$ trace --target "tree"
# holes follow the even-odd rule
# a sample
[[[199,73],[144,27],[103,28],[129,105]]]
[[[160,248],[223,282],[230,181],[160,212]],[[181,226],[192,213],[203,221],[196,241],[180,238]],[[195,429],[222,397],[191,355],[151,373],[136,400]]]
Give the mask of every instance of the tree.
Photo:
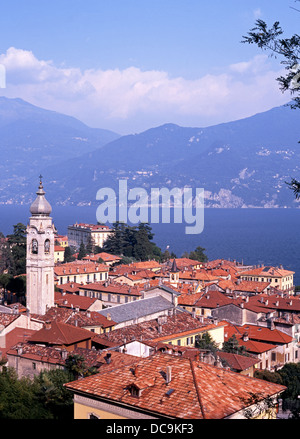
[[[7,235],[7,240],[10,250],[12,258],[12,265],[9,270],[10,274],[15,275],[26,274],[26,237],[25,235],[26,231],[26,227],[23,223],[18,223],[12,227],[14,227],[13,234]]]
[[[199,246],[193,251],[191,253],[190,251],[189,258],[195,260],[202,262],[207,262],[208,259],[204,252],[205,250],[206,249]]]
[[[85,246],[83,243],[83,241],[80,245],[79,251],[78,254],[78,259],[80,260],[84,258],[87,254]]]
[[[64,256],[64,260],[65,264],[66,262],[70,262],[74,260],[75,259],[73,255],[72,249],[68,246],[66,248],[65,246]]]
[[[118,222],[114,223],[112,228],[113,232],[111,236],[104,242],[104,251],[114,254],[143,261],[154,258],[160,261],[161,257],[161,250],[152,240],[154,236],[152,232],[151,227],[148,223],[141,223],[136,227],[130,226],[124,223]]]
[[[198,335],[195,339],[195,347],[197,347],[199,349],[205,349],[210,351],[213,353],[215,353],[217,351],[218,347],[216,343],[213,339],[211,335],[207,332],[205,332],[202,336]]]
[[[235,334],[233,334],[233,336],[228,339],[228,340],[224,342],[222,350],[224,352],[233,353],[242,355],[246,355],[246,350],[245,346],[239,345],[239,343],[237,339]]]
[[[247,35],[243,37],[242,43],[255,44],[261,49],[269,52],[271,56],[281,57],[280,63],[285,66],[287,72],[285,76],[281,76],[277,78],[281,91],[284,92],[289,91],[293,98],[290,104],[287,104],[293,109],[300,109],[300,36],[296,34],[289,38],[282,38],[283,31],[278,21],[275,22],[272,27],[268,28],[268,26],[264,21],[259,19],[256,23],[255,27],[250,30]],[[300,182],[295,178],[291,178],[291,181],[286,183],[293,191],[296,199],[300,199]]]

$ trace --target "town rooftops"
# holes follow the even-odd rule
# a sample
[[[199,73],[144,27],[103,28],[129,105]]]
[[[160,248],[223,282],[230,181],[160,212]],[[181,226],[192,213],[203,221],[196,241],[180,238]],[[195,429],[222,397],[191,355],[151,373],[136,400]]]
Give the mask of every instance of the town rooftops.
[[[132,286],[115,282],[101,281],[103,282],[98,282],[90,283],[86,285],[83,285],[78,288],[81,290],[85,290],[98,292],[102,292],[118,294],[134,296],[136,296],[140,297],[141,295],[141,288],[140,288],[136,286]]]
[[[293,274],[294,274],[294,272],[289,270],[284,270],[286,269],[270,266],[264,266],[256,268],[250,270],[241,272],[239,276],[257,276],[262,277],[262,276],[271,278],[276,277],[276,278],[281,277],[289,276]]]
[[[160,296],[152,297],[151,298],[141,299],[137,301],[125,303],[126,304],[116,305],[97,312],[106,317],[110,315],[111,319],[117,323],[120,323],[141,318],[142,317],[155,313],[173,309],[174,307],[170,301]]]
[[[91,273],[100,272],[107,272],[109,271],[109,267],[107,265],[94,262],[84,261],[79,261],[77,260],[75,261],[55,266],[54,271],[55,275],[58,276],[68,275],[72,274],[73,275],[87,273],[87,274]]]
[[[68,383],[65,386],[72,391],[88,398],[104,399],[106,403],[120,404],[124,407],[152,416],[182,419],[222,419],[230,417],[252,404],[243,402],[251,397],[254,389],[259,398],[263,399],[283,392],[286,388],[280,385],[249,377],[221,368],[215,367],[199,361],[167,354],[156,354],[140,360],[135,364],[116,369],[103,374],[99,374]]]
[[[124,338],[126,341],[137,340],[168,341],[168,340],[180,337],[190,336],[200,332],[206,331],[210,329],[217,328],[218,325],[212,324],[210,319],[203,319],[203,322],[186,312],[180,312],[176,311],[173,315],[163,316],[150,320],[120,328],[104,334],[96,335],[94,339],[94,342],[104,345],[107,340],[116,346],[124,342]],[[224,322],[219,325],[224,327]]]
[[[28,342],[35,343],[41,343],[49,345],[71,345],[82,341],[91,339],[93,337],[93,333],[85,329],[77,327],[67,324],[55,321],[50,321],[52,322],[47,322],[43,328],[35,332],[28,340]]]

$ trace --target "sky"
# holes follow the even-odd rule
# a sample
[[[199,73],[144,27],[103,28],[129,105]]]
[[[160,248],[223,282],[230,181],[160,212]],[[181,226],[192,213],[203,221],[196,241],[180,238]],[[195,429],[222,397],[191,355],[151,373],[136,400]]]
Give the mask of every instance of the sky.
[[[0,16],[0,65],[5,69],[5,88],[0,88],[0,96],[23,99],[37,106],[76,117],[91,127],[108,129],[121,134],[139,133],[147,129],[167,123],[173,123],[183,126],[202,127],[244,118],[290,101],[290,96],[281,92],[276,78],[284,71],[279,59],[273,58],[253,45],[242,44],[241,40],[255,24],[256,19],[261,19],[272,25],[275,21],[279,21],[287,38],[298,32],[300,20],[300,3],[290,0],[215,0],[211,2],[200,0],[12,0],[1,3]]]

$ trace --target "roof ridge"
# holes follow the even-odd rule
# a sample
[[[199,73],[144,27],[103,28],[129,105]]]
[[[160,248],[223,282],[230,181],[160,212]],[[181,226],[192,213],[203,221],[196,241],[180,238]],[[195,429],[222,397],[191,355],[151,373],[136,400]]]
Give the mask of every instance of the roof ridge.
[[[199,403],[202,415],[204,419],[206,418],[201,396],[200,389],[199,389],[194,368],[194,364],[192,359],[189,359],[190,364],[192,372],[194,384],[196,389],[197,396]]]

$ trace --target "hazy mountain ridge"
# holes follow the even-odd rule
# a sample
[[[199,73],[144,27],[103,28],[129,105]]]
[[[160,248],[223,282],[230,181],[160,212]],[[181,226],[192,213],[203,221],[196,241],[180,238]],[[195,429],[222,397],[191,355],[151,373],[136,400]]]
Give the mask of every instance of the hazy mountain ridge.
[[[293,177],[300,177],[300,155],[298,142],[300,138],[300,113],[285,106],[275,108],[245,119],[204,128],[192,127],[182,127],[172,124],[166,124],[134,135],[118,136],[114,139],[98,146],[89,131],[89,146],[82,147],[86,142],[82,134],[86,126],[72,119],[64,137],[59,131],[53,132],[50,122],[42,122],[49,127],[49,131],[42,129],[47,142],[40,140],[38,148],[42,159],[36,160],[34,170],[26,174],[22,160],[22,155],[27,156],[25,132],[28,128],[27,123],[18,122],[18,130],[13,130],[10,138],[11,125],[6,124],[7,145],[14,135],[22,136],[24,145],[20,142],[20,156],[1,163],[8,175],[12,177],[12,172],[18,172],[18,185],[14,179],[4,178],[1,184],[2,190],[0,202],[15,202],[30,201],[34,196],[37,178],[36,169],[43,173],[48,200],[60,204],[97,204],[96,197],[97,190],[103,187],[114,188],[117,192],[119,179],[127,178],[128,188],[143,187],[149,190],[155,187],[181,188],[185,186],[205,188],[206,206],[211,207],[293,207],[297,206],[292,193],[284,182]],[[73,140],[71,145],[78,145],[69,156],[62,156],[61,152],[55,160],[47,160],[48,146],[52,144],[61,146],[71,136]],[[38,145],[39,137],[38,123],[36,123],[35,140],[34,145]],[[32,160],[36,159],[35,151],[32,151]],[[1,134],[0,146],[3,151],[3,143]],[[2,132],[0,107],[0,128]]]

